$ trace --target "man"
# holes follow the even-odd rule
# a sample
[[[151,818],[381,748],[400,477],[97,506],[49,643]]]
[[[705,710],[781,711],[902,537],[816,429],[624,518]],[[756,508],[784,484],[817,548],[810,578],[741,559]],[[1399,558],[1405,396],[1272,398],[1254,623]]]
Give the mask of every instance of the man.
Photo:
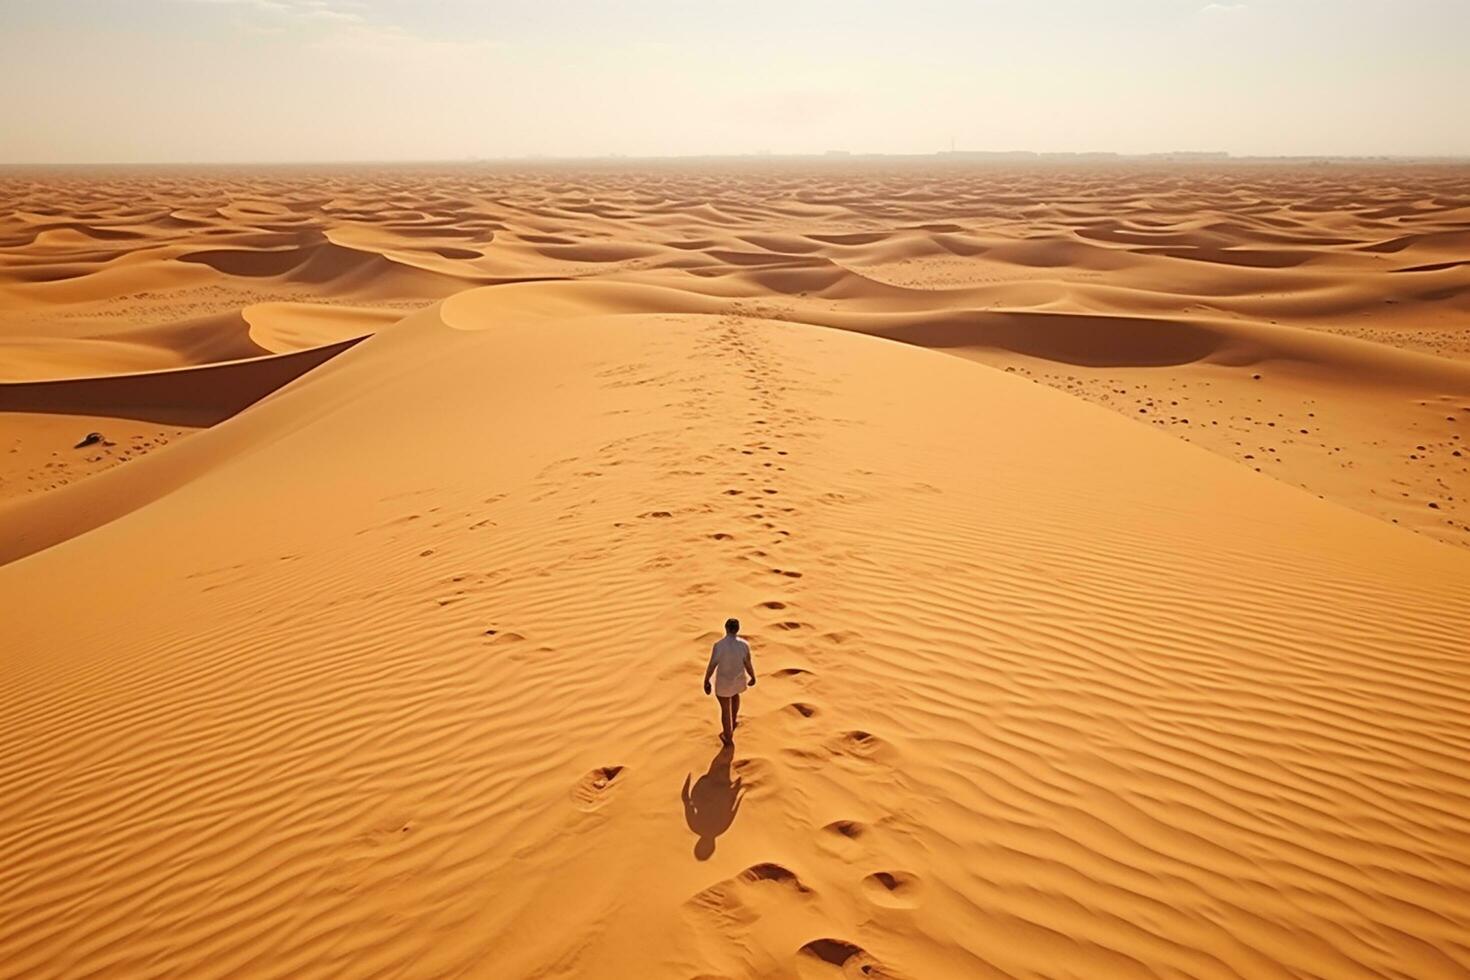
[[[704,679],[704,693],[711,694],[711,674],[715,677],[714,692],[720,704],[722,727],[721,740],[727,745],[733,743],[733,733],[737,724],[741,692],[747,688],[746,674],[752,687],[757,682],[752,664],[749,644],[738,636],[740,624],[737,618],[729,618],[725,624],[725,635],[714,644]]]

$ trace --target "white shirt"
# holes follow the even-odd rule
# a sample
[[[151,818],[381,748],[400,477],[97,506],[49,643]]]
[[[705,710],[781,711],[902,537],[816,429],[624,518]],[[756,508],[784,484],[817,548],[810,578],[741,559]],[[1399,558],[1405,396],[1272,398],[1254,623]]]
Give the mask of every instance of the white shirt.
[[[748,643],[736,635],[727,634],[713,645],[710,661],[710,666],[714,668],[714,683],[715,693],[721,697],[729,697],[739,694],[747,688],[746,673],[745,666],[750,657],[750,648]]]

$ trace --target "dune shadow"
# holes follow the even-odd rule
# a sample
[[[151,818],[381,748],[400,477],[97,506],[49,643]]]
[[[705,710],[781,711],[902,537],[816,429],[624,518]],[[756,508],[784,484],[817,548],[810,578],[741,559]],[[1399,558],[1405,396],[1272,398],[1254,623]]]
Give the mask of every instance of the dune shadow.
[[[691,784],[692,773],[686,777],[681,792],[686,822],[690,830],[698,836],[693,855],[699,860],[707,860],[714,852],[716,838],[729,829],[738,811],[743,793],[741,781],[738,777],[731,782],[730,769],[733,758],[733,747],[725,744],[711,760],[707,771]]]
[[[126,418],[166,425],[206,426],[215,424],[239,412],[355,345],[364,338],[358,337],[306,349],[237,360],[132,373],[0,383],[0,411]]]

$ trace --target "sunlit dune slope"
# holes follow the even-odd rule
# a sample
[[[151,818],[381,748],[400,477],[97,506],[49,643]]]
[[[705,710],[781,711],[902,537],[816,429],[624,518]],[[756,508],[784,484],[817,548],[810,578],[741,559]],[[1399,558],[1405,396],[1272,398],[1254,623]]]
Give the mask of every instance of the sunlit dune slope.
[[[1461,975],[1470,968],[1470,662],[1470,558],[1003,371],[887,339],[731,310],[729,301],[650,287],[544,283],[469,291],[391,326],[204,433],[0,514],[0,542],[42,527],[53,545],[0,567],[7,628],[0,636],[0,963],[13,975],[376,975],[782,977]],[[721,752],[699,674],[720,621],[741,616],[759,669],[733,752]]]

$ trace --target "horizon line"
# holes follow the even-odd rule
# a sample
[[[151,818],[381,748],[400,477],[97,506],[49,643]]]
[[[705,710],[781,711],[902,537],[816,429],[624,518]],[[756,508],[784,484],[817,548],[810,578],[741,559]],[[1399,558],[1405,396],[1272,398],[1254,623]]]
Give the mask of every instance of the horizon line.
[[[1344,154],[1340,153],[1244,154],[1214,150],[1180,150],[1137,152],[1090,150],[1057,151],[1013,150],[947,150],[907,153],[830,149],[822,152],[790,153],[767,152],[663,154],[529,154],[494,156],[469,155],[456,157],[221,160],[58,161],[0,162],[0,169],[91,167],[248,167],[473,164],[524,162],[552,163],[631,162],[818,160],[822,161],[863,160],[960,160],[1006,162],[1029,161],[1061,161],[1283,162],[1470,163],[1470,154],[1428,154],[1402,153]]]

